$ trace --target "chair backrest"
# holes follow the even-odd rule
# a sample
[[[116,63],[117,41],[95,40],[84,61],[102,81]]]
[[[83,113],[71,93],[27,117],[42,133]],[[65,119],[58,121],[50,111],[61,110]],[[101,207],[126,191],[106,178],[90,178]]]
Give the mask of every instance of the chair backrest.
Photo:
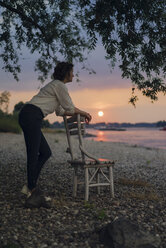
[[[79,115],[81,114],[78,114],[71,117],[68,117],[64,116],[64,123],[66,131],[67,139],[69,147],[69,149],[68,150],[71,156],[72,161],[73,160],[75,159],[74,154],[74,150],[73,148],[71,136],[73,135],[77,135],[79,143],[79,150],[80,148],[82,162],[86,161],[85,160],[85,156],[94,160],[98,163],[100,163],[100,161],[95,156],[90,154],[90,153],[85,150],[84,145],[83,139],[83,135],[85,135],[85,117],[81,116]]]
[[[64,116],[64,122],[66,131],[67,139],[69,147],[69,152],[71,156],[71,159],[74,160],[74,154],[72,142],[71,136],[76,135],[78,136],[79,143],[79,147],[82,146],[83,148],[83,136],[85,133],[85,118],[81,116],[79,115],[81,114],[78,114],[71,117],[68,117]],[[83,152],[81,150],[81,157],[83,161],[85,160],[85,156]]]

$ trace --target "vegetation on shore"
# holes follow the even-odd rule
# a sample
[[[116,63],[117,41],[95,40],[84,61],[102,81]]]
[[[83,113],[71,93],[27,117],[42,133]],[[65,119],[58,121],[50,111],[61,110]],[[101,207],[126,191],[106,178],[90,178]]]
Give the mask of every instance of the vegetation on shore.
[[[54,134],[59,133],[65,133],[65,129],[62,129],[58,128],[60,129],[48,128],[42,128],[42,131],[45,133],[50,133]]]
[[[9,102],[10,96],[10,92],[6,91],[5,91],[0,94],[0,132],[7,132],[20,133],[21,131],[21,129],[18,123],[18,115],[17,106],[18,104],[15,105],[14,109],[12,114],[9,114],[8,111]],[[20,107],[20,104],[19,105]]]
[[[21,129],[18,123],[18,115],[16,114],[9,114],[3,113],[0,109],[0,132],[8,132],[17,133],[21,133]]]

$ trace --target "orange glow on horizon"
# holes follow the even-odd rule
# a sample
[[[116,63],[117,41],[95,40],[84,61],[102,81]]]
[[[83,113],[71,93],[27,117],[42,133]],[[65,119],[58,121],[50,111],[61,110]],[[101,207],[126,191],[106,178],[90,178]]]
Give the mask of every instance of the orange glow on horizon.
[[[92,123],[103,122],[129,122],[133,123],[140,122],[156,122],[162,120],[164,120],[165,116],[166,100],[166,96],[159,95],[159,100],[152,104],[148,98],[144,97],[139,93],[138,95],[139,99],[135,109],[131,104],[127,104],[131,95],[131,88],[120,88],[118,89],[105,89],[101,90],[95,89],[83,89],[75,91],[68,90],[75,106],[85,111],[90,113],[92,116]],[[11,94],[9,106],[9,113],[12,113],[15,104],[21,101],[25,102],[30,100],[38,91],[38,90],[34,91],[10,91]],[[54,112],[46,117],[51,123],[57,121],[61,122],[63,121],[62,117],[57,117]],[[102,118],[98,115],[99,109],[101,112],[101,108],[104,115]],[[148,113],[154,113],[151,115]]]

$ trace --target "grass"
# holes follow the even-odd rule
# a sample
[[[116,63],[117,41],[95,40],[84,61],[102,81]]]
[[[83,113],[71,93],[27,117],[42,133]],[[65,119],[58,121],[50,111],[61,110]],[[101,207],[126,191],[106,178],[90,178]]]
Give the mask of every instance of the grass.
[[[129,192],[125,194],[126,197],[131,198],[132,198],[144,201],[146,200],[155,201],[159,201],[161,200],[159,196],[158,196],[156,192],[145,192],[141,193],[135,192]]]
[[[95,208],[94,204],[91,203],[87,201],[84,201],[84,207],[88,209],[94,209]]]
[[[108,217],[106,209],[102,208],[98,208],[93,204],[89,202],[85,201],[84,202],[84,207],[88,210],[93,213],[93,214],[97,219],[102,220],[106,219]]]
[[[108,217],[107,213],[105,209],[98,209],[96,212],[96,217],[101,220],[103,220],[107,218]]]
[[[146,163],[146,165],[150,165],[151,161],[149,160],[147,160]]]
[[[135,180],[133,180],[126,178],[120,178],[117,183],[122,185],[131,186],[135,188],[137,187],[141,187],[143,188],[143,192],[134,192],[130,191],[126,193],[125,192],[125,197],[132,198],[144,201],[145,200],[157,201],[161,200],[160,198],[153,188],[153,185],[152,185],[145,181],[139,179]]]
[[[145,181],[139,179],[135,180],[130,179],[126,178],[118,178],[120,179],[116,182],[119,184],[126,185],[126,186],[141,187],[152,187],[152,185],[151,185]]]

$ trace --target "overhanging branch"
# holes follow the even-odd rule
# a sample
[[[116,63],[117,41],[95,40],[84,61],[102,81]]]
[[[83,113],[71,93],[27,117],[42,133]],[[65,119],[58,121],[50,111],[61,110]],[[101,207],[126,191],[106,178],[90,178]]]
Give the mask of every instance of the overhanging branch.
[[[21,20],[26,21],[30,23],[36,28],[40,30],[43,36],[45,36],[45,32],[43,28],[34,21],[34,20],[27,16],[26,15],[23,10],[20,6],[17,6],[17,8],[15,8],[10,5],[5,3],[6,2],[0,1],[0,6],[4,7],[5,8],[14,13],[18,14],[21,19]]]

